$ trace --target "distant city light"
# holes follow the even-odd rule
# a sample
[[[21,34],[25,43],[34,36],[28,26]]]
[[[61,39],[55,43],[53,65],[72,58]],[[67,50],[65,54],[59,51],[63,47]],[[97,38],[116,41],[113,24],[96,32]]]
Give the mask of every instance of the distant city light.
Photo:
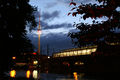
[[[80,61],[76,62],[75,61],[75,65],[84,65],[84,62],[80,62],[82,61],[78,62]]]
[[[80,65],[84,65],[84,63],[82,62],[80,62]]]
[[[30,70],[27,70],[26,74],[26,78],[30,78],[30,73],[31,75]]]
[[[33,55],[36,55],[38,53],[34,52]]]
[[[50,56],[47,57],[50,58]]]
[[[10,73],[10,77],[15,78],[16,72],[15,70],[11,70]]]
[[[38,61],[33,61],[33,64],[36,65],[38,64]]]
[[[15,60],[16,58],[17,57],[13,57],[11,58]]]

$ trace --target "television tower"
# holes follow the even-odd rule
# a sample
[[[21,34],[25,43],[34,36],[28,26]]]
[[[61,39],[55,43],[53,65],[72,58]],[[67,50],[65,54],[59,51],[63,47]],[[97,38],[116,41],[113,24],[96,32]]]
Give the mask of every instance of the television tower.
[[[40,56],[40,38],[41,32],[40,19],[40,12],[39,15],[39,20],[38,33],[38,53]]]

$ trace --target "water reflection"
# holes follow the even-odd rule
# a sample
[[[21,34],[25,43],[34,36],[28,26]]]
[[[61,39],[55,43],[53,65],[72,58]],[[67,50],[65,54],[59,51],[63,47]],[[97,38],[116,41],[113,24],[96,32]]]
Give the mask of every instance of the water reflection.
[[[38,77],[38,70],[33,70],[33,74],[32,75],[34,79],[37,79]]]
[[[78,77],[77,72],[74,72],[73,75],[74,75],[74,79],[77,80],[78,80]]]
[[[11,70],[10,73],[10,77],[15,78],[16,72],[15,70]]]
[[[23,69],[23,71],[19,71],[18,69],[18,71],[14,70],[11,70],[10,73],[10,77],[13,78],[21,77],[25,77],[25,76],[24,72],[26,73],[26,78],[31,78],[32,75],[32,78],[37,79],[38,79],[40,75],[38,70],[35,70],[31,71],[33,70],[29,71],[31,70],[24,71]],[[17,72],[17,76],[16,74]],[[21,75],[23,76],[20,76]]]
[[[20,71],[18,70],[14,71],[16,70],[11,70],[9,75],[10,75],[11,78],[14,78],[14,80],[27,80],[25,79],[30,80],[28,79],[32,80],[30,79],[35,80],[98,80],[96,79],[91,79],[83,77],[86,75],[83,73],[73,72],[73,74],[66,75],[64,74],[60,74],[46,73],[40,73],[40,71],[38,70],[30,70],[24,71],[26,70],[21,71],[20,69]]]
[[[30,78],[31,73],[30,70],[27,70],[26,73],[26,78]]]

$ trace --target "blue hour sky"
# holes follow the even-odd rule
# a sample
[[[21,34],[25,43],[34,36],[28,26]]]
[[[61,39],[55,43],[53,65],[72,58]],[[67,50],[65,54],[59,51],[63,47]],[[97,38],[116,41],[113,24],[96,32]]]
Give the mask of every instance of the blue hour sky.
[[[41,19],[41,29],[42,27],[41,41],[40,41],[41,43],[42,53],[46,54],[46,52],[47,48],[46,50],[47,45],[49,45],[50,53],[51,55],[54,51],[56,52],[60,50],[67,49],[75,47],[72,43],[70,39],[71,38],[67,36],[69,32],[76,31],[77,31],[75,27],[73,27],[74,22],[78,23],[79,22],[83,22],[91,24],[92,23],[92,19],[88,18],[87,20],[80,19],[80,15],[76,17],[70,16],[72,15],[68,16],[67,14],[69,13],[72,6],[70,8],[69,4],[71,0],[30,0],[29,4],[33,6],[37,7],[37,12],[35,13],[36,21],[38,22],[39,19],[38,15],[40,11]],[[38,37],[37,34],[37,27],[34,31],[33,29],[32,32],[28,32],[28,36],[31,40],[33,44],[34,45],[36,50],[37,50]],[[86,3],[90,3],[88,2],[97,3],[93,0],[76,0],[77,3],[81,3],[79,2]],[[103,20],[103,19],[97,19],[100,20],[98,21]],[[105,20],[105,17],[104,19]]]

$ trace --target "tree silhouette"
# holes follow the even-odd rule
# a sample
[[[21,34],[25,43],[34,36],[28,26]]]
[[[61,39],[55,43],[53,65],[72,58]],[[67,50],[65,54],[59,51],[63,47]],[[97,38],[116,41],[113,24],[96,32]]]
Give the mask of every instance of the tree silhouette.
[[[82,46],[98,44],[99,43],[102,41],[117,42],[117,44],[120,40],[119,33],[116,33],[116,29],[117,31],[120,27],[120,9],[119,11],[120,1],[118,0],[95,0],[99,3],[94,4],[90,3],[89,4],[85,4],[81,3],[81,4],[77,6],[75,2],[75,0],[72,0],[70,4],[71,5],[75,6],[72,8],[70,13],[68,13],[68,15],[72,14],[72,16],[76,17],[78,15],[82,15],[80,14],[84,15],[80,18],[86,20],[88,18],[94,19],[92,24],[80,23],[74,24],[75,27],[81,31],[77,32],[69,33],[69,35],[71,38],[74,44],[80,47]],[[109,19],[106,21],[100,21],[102,22],[96,21],[96,19],[103,18],[103,17],[107,17]],[[102,5],[97,5],[100,3]]]
[[[0,38],[1,36],[0,41],[0,47],[1,45],[0,50],[0,71],[8,68],[8,63],[11,64],[10,61],[12,56],[19,55],[20,53],[33,51],[33,47],[29,39],[26,35],[27,33],[26,26],[28,23],[31,24],[29,27],[31,29],[35,27],[36,25],[35,17],[34,16],[33,12],[37,9],[29,4],[29,0],[0,0]]]
[[[85,20],[88,18],[94,19],[93,20],[92,24],[82,23],[78,23],[73,25],[80,31],[77,32],[69,33],[69,35],[73,41],[74,44],[80,47],[82,46],[93,45],[98,45],[97,50],[95,53],[91,53],[93,54],[89,56],[93,58],[91,58],[91,62],[88,61],[87,66],[86,68],[85,68],[88,73],[97,74],[97,73],[103,75],[105,74],[105,76],[110,73],[116,73],[120,71],[120,63],[119,65],[120,57],[120,21],[120,1],[118,0],[94,0],[98,3],[94,4],[93,2],[86,4],[81,3],[81,4],[77,6],[77,5],[75,2],[75,0],[71,0],[73,1],[69,4],[73,6],[70,13],[67,14],[70,15],[77,17],[75,16],[80,15],[84,15],[80,18]],[[106,20],[107,21],[97,21],[97,19],[104,18],[105,16]]]

